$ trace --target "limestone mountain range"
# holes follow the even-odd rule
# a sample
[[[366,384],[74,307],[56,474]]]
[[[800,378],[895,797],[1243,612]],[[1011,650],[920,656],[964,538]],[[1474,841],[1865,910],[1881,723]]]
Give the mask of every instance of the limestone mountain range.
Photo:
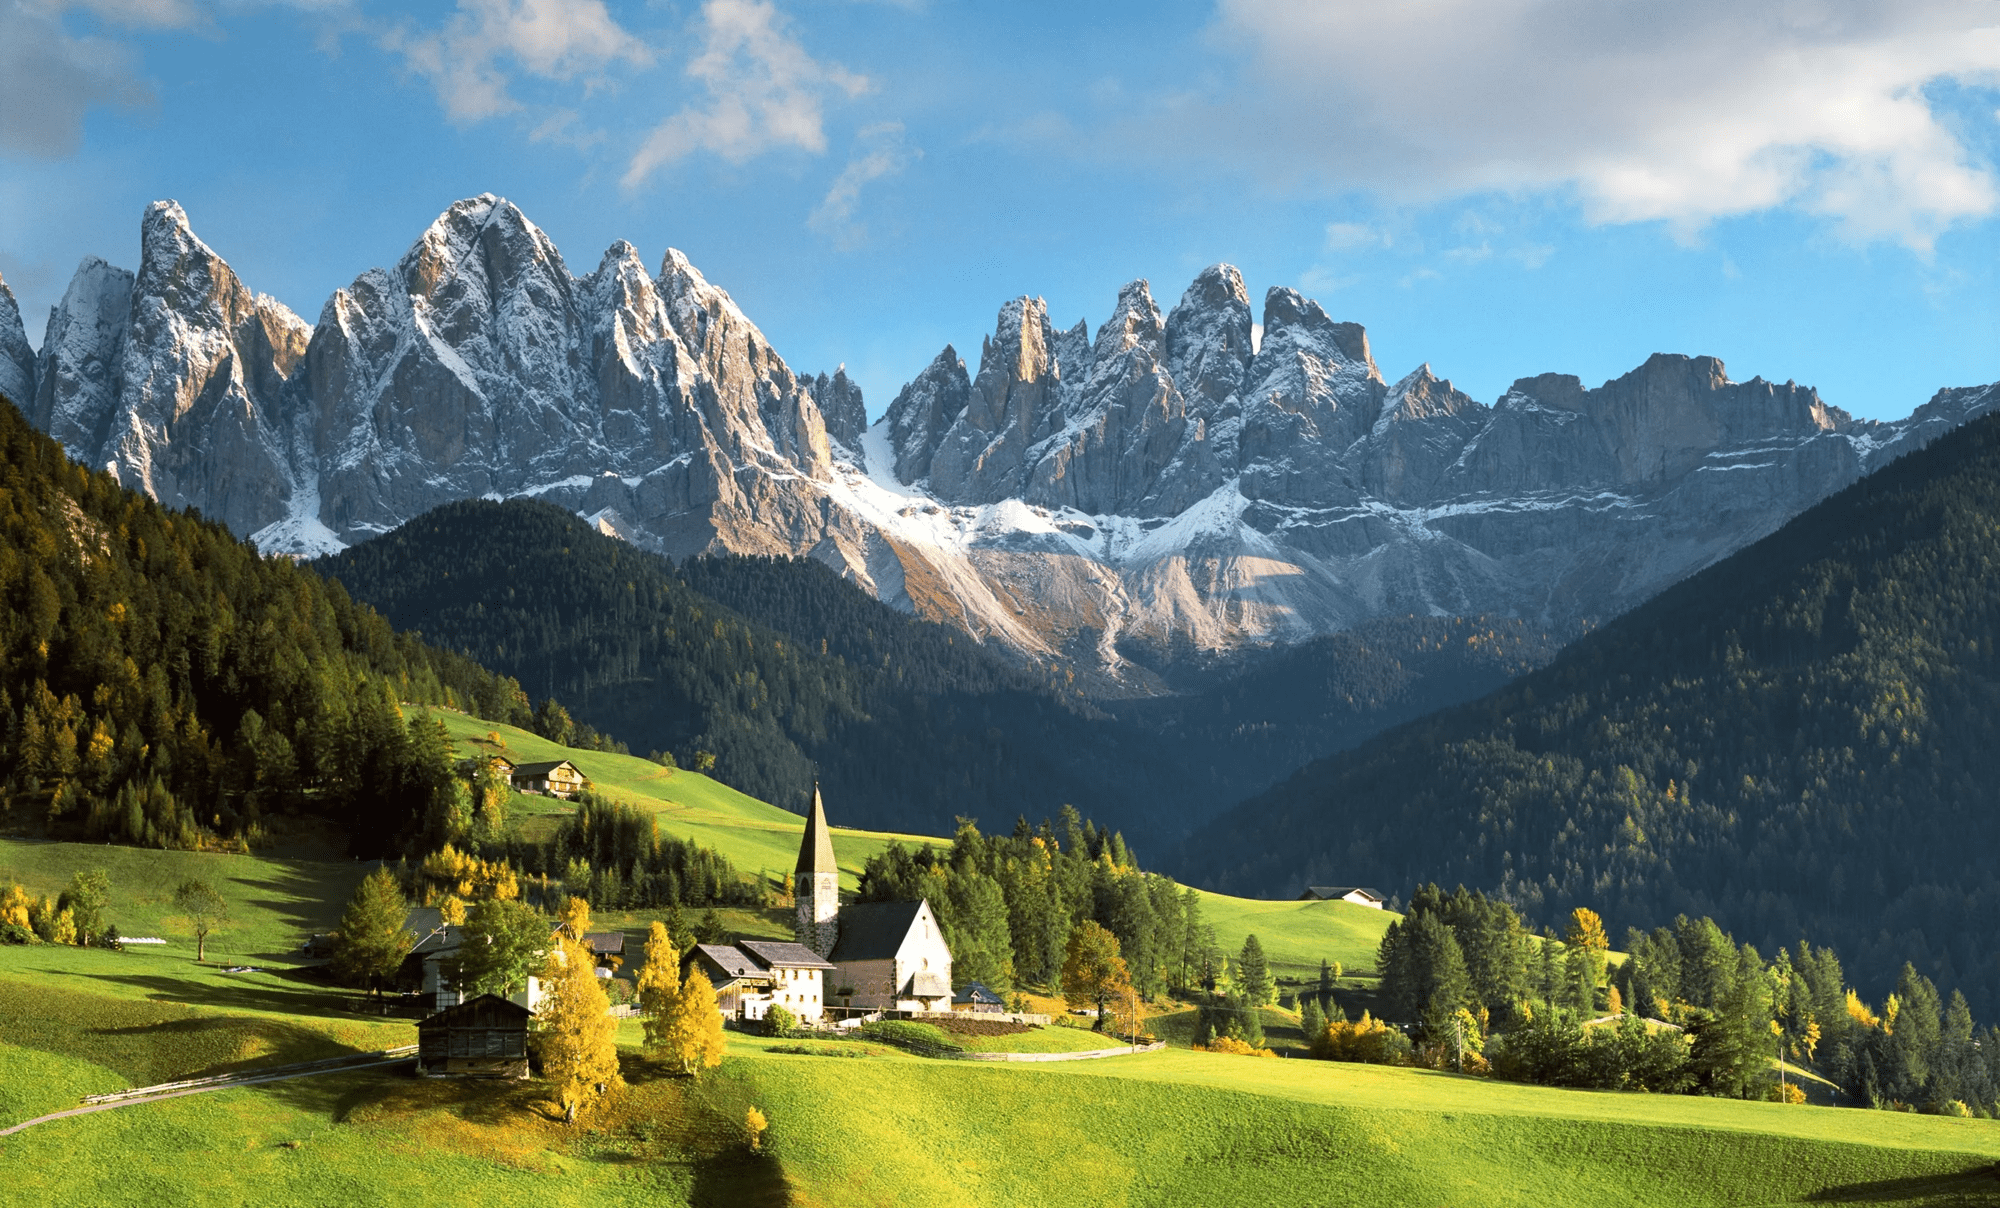
[[[1204,270],[1165,314],[1143,280],[1124,286],[1106,323],[1057,329],[1039,298],[1006,301],[974,364],[948,346],[869,424],[860,390],[842,374],[795,373],[730,297],[672,249],[652,273],[631,243],[617,242],[581,277],[517,206],[487,194],[451,205],[391,268],[367,270],[328,300],[314,325],[245,285],[170,200],[146,208],[136,273],[87,257],[32,349],[12,295],[0,281],[0,389],[75,456],[172,505],[194,505],[271,552],[318,554],[359,542],[452,499],[533,495],[559,503],[631,542],[677,557],[703,552],[812,555],[843,570],[887,602],[956,624],[1025,658],[1070,664],[1107,691],[1145,690],[1186,660],[1339,630],[1382,616],[1503,614],[1564,626],[1614,615],[1746,544],[1863,474],[2000,403],[1996,385],[1941,390],[1904,421],[1857,420],[1795,383],[1731,382],[1718,359],[1663,354],[1595,389],[1561,373],[1522,378],[1489,406],[1420,367],[1390,383],[1375,365],[1365,332],[1288,287],[1268,290],[1258,317],[1239,272],[1224,264]]]

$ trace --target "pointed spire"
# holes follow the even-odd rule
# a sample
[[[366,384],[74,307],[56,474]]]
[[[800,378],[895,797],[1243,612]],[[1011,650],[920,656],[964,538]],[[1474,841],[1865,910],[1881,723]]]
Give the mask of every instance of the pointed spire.
[[[838,868],[834,856],[818,783],[815,778],[811,810],[808,815],[796,869],[795,874],[838,873]]]

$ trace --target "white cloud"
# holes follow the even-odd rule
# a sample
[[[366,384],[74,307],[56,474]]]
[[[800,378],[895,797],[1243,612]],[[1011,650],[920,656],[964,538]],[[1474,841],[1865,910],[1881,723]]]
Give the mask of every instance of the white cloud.
[[[822,106],[825,96],[838,93],[853,97],[869,89],[868,79],[812,58],[786,28],[783,17],[768,0],[708,0],[702,10],[705,38],[703,49],[688,66],[686,73],[710,94],[708,108],[685,107],[657,126],[631,160],[624,181],[628,187],[638,185],[656,170],[703,150],[738,164],[775,147],[793,147],[817,154],[825,151]]]
[[[1788,205],[1829,217],[1856,239],[1894,238],[1921,249],[1953,222],[1992,213],[2000,202],[1994,174],[1938,117],[1923,93],[1935,81],[2000,85],[2000,14],[1989,0],[1626,0],[1434,0],[1420,5],[1361,0],[1220,0],[1217,35],[1247,52],[1247,76],[1212,95],[1182,95],[1167,102],[1155,140],[1248,164],[1273,177],[1365,188],[1419,203],[1482,190],[1573,190],[1594,222],[1666,221],[1687,237],[1713,219]]]
[[[850,160],[807,221],[810,228],[835,240],[837,246],[846,249],[858,245],[866,235],[866,229],[854,219],[862,188],[870,182],[902,171],[912,159],[921,157],[921,153],[906,146],[902,123],[885,123],[865,128],[859,132],[856,148]]]
[[[153,94],[137,77],[137,55],[125,44],[98,36],[71,36],[62,26],[63,11],[72,6],[56,3],[18,3],[0,0],[0,148],[46,158],[71,154],[80,143],[84,115],[91,106],[110,104],[130,106],[150,103]],[[119,4],[92,5],[110,18],[122,18]]]
[[[1327,225],[1325,232],[1325,245],[1328,250],[1347,251],[1391,246],[1392,239],[1388,231],[1363,223],[1335,222]]]
[[[521,109],[508,90],[515,70],[545,79],[568,80],[599,73],[621,62],[642,67],[652,62],[653,51],[614,20],[601,0],[458,0],[457,11],[440,28],[419,31],[405,24],[382,35],[384,47],[403,56],[411,69],[431,81],[448,117],[457,122],[474,121]]]

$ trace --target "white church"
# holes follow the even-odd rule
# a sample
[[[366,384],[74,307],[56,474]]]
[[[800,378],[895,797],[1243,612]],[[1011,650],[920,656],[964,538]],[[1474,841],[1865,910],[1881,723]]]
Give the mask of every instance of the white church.
[[[829,1007],[866,1011],[950,1011],[952,1007],[951,955],[928,901],[840,904],[839,875],[819,789],[816,783],[793,879],[796,908],[796,943],[697,944],[687,961],[701,967],[716,987],[719,1004],[727,1016],[761,1020],[771,1005],[782,1005],[804,1022],[817,1022]]]

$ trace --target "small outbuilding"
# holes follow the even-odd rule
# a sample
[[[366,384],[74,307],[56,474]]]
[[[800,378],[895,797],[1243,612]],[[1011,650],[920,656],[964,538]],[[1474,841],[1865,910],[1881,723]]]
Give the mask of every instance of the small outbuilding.
[[[1005,1003],[1001,996],[976,980],[969,982],[955,993],[952,1000],[953,1011],[986,1012],[1001,1012],[1005,1010]]]
[[[1339,886],[1308,886],[1300,896],[1299,900],[1343,901],[1375,909],[1385,909],[1387,899],[1374,889],[1365,887]]]
[[[436,1013],[419,1022],[418,1073],[426,1077],[457,1076],[507,1078],[526,1078],[529,1073],[527,1046],[528,1022],[534,1014],[525,1007],[488,993]]]

